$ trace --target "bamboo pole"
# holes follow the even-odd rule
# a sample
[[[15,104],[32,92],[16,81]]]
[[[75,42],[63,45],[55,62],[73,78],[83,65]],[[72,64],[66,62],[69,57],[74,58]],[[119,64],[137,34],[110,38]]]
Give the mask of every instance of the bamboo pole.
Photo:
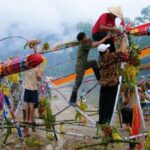
[[[106,144],[106,146],[110,143],[126,143],[135,144],[139,144],[141,143],[136,141],[130,140],[124,140],[122,139],[118,140],[114,140],[112,139],[108,142],[94,143],[95,144],[85,145],[81,146],[76,148],[75,150],[79,150],[84,148],[96,146],[105,146]]]

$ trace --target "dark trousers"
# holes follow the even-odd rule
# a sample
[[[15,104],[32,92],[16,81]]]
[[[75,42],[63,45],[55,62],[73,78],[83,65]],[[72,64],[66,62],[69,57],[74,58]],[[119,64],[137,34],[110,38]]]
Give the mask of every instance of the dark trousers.
[[[97,79],[98,81],[100,78],[100,74],[97,62],[95,60],[92,60],[88,61],[86,66],[76,66],[76,79],[75,80],[74,91],[78,90],[78,89],[80,86],[82,82],[84,75],[86,69],[92,68]]]
[[[100,74],[97,62],[95,60],[91,60],[87,62],[86,66],[82,66],[78,65],[76,67],[76,75],[75,84],[73,88],[70,100],[70,102],[76,102],[76,96],[72,96],[74,95],[77,95],[77,92],[79,88],[81,85],[84,75],[86,69],[91,68],[93,69],[95,75],[97,80],[100,80]]]
[[[107,34],[108,33],[98,32],[93,34],[92,35],[93,39],[96,41],[102,40]],[[108,39],[103,43],[106,44],[110,44],[110,49],[109,47],[110,51],[111,52],[115,52],[116,50],[114,42],[112,38]]]
[[[132,125],[133,111],[133,108],[123,107],[121,110],[123,123],[130,124],[131,127]]]
[[[99,106],[99,124],[101,124],[110,123],[112,115],[115,102],[117,92],[118,88],[118,85],[114,85],[116,86],[108,87],[101,87],[100,90]]]

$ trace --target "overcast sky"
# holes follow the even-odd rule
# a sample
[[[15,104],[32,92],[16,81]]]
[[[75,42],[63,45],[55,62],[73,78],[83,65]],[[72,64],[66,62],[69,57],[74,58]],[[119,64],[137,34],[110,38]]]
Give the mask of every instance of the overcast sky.
[[[133,18],[139,15],[142,8],[150,5],[150,0],[0,0],[0,39],[9,35],[22,35],[28,38],[34,37],[38,35],[44,36],[53,34],[62,35],[64,30],[63,25],[65,24],[69,27],[75,26],[79,21],[83,21],[93,23],[96,21],[101,13],[106,12],[108,7],[113,6],[120,5],[122,8],[125,17]],[[68,41],[67,36],[66,34],[66,38]]]

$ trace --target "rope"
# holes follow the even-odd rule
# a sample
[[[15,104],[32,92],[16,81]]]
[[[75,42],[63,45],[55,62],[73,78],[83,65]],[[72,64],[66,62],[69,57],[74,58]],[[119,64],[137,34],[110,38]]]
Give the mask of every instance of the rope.
[[[84,138],[91,138],[89,135],[84,135],[79,133],[67,132],[60,132],[57,130],[54,131],[54,130],[42,128],[40,127],[35,127],[37,130],[49,132],[55,132],[57,134],[62,134],[72,136],[76,136]],[[148,133],[144,133],[140,134],[128,137],[124,137],[123,139],[125,140],[129,140],[133,139],[137,137],[146,136],[147,134]],[[27,127],[32,128],[33,126],[32,125],[28,125],[23,123],[19,123]],[[88,127],[94,128],[95,126],[88,125]],[[91,137],[94,138],[98,139],[96,137]]]
[[[72,136],[76,136],[86,138],[91,136],[80,134],[80,133],[66,132],[60,132],[57,130],[46,129],[44,128],[39,127],[35,127],[37,130],[49,132],[53,132],[57,134],[62,134]],[[33,126],[21,123],[23,125],[27,127],[32,128]]]
[[[49,129],[42,128],[38,126],[32,125],[30,125],[23,123],[20,122],[19,125],[20,123],[21,127],[26,127],[33,128],[34,127],[38,130],[49,132],[54,132],[58,134],[65,134],[68,135],[73,136],[86,137],[90,137],[82,134],[79,135],[78,133],[76,134],[77,133],[67,132],[63,132],[61,133],[61,132]],[[142,133],[137,135],[126,137],[125,137],[122,139],[128,140],[133,139],[137,137],[145,136],[148,134],[146,133]],[[81,126],[85,127],[83,126],[87,127],[94,128],[96,127],[92,125],[87,124],[89,125],[79,124],[75,124],[67,122],[68,123],[62,122],[65,124],[69,124],[74,125]],[[10,126],[10,128],[15,128],[15,126]],[[4,143],[0,143],[1,145]],[[55,124],[58,125],[60,124]]]
[[[66,49],[67,48],[75,47],[79,45],[79,42],[75,41],[72,41],[70,42],[59,44],[49,50],[41,52],[38,53],[43,54],[45,54],[51,52],[53,52]]]
[[[85,113],[84,112],[79,109],[81,108],[75,107],[74,107],[76,110],[77,111],[90,121],[92,124],[96,126],[96,122]],[[58,93],[62,96],[65,101],[67,101],[68,104],[68,100],[65,95],[60,92],[55,86],[56,85],[52,85],[54,84],[50,81],[52,86],[55,88]],[[98,85],[98,84],[97,83],[97,85]],[[85,93],[85,95],[86,95],[86,94]],[[73,106],[72,105],[72,107],[73,107]]]
[[[98,84],[99,86],[99,82],[97,82],[93,87],[88,90],[84,96],[85,96],[91,92]]]
[[[59,124],[63,122],[63,124],[69,124],[75,126],[80,126],[84,127],[95,128],[95,126],[88,124],[84,124],[81,122],[69,122],[66,120],[59,120],[61,121],[56,121],[55,125],[61,125]],[[43,124],[29,125],[22,122],[19,122],[21,128],[28,127],[32,128],[35,127],[35,128],[43,131],[47,131],[48,130],[40,127],[38,126],[46,126]],[[127,137],[123,137],[123,139],[132,139],[138,137],[145,136],[148,134],[144,132],[144,133],[139,134]],[[3,128],[15,128],[15,126],[6,126]],[[124,128],[117,128],[117,130],[125,131],[127,132],[129,131],[122,129]],[[50,131],[50,132],[54,132],[54,130],[47,129]]]
[[[55,117],[58,116],[61,113],[63,112],[70,107],[70,105],[69,106],[67,106],[58,112],[54,115]],[[83,96],[85,96],[92,91],[99,84],[99,82],[96,84],[91,88]],[[88,82],[95,80],[95,79],[87,80],[87,81],[85,81],[85,83]],[[18,111],[15,112],[15,117]],[[55,88],[56,91],[56,88]],[[68,100],[67,101],[68,101]],[[19,104],[18,104],[19,105]],[[17,107],[18,108],[18,107]],[[18,109],[17,109],[18,110]]]
[[[88,90],[82,97],[80,97],[81,98],[87,95],[88,94],[99,84],[99,82],[94,85],[93,87]],[[56,116],[63,112],[70,107],[70,105],[65,107],[65,108],[60,111],[53,116]],[[58,89],[57,88],[55,88],[55,91],[57,89],[57,92],[58,92]],[[61,92],[61,95],[65,96]],[[68,100],[66,99],[66,96],[65,99],[67,100],[68,103]],[[60,93],[59,94],[60,94]],[[78,99],[79,100],[79,99]]]
[[[18,38],[22,39],[26,41],[29,41],[27,39],[21,36],[10,36],[8,37],[7,37],[0,39],[0,42],[11,38]]]
[[[83,84],[88,83],[89,82],[97,80],[93,78],[93,79],[86,80],[81,83]],[[70,85],[59,87],[56,89],[60,89],[67,88],[73,86],[73,84]],[[51,90],[56,90],[53,88],[51,88]]]
[[[55,117],[61,113],[63,112],[70,107],[70,106],[71,105],[67,106],[63,109],[55,114],[54,117]]]

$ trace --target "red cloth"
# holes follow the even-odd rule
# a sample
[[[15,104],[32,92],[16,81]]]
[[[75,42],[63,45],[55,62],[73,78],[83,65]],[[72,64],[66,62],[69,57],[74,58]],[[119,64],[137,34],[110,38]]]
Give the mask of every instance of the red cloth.
[[[97,32],[100,32],[100,25],[103,25],[109,27],[114,27],[115,25],[115,18],[112,18],[110,15],[110,13],[105,13],[101,15],[95,24],[92,29],[92,32],[93,34]]]
[[[140,131],[141,124],[140,123],[141,118],[140,117],[140,112],[139,108],[137,104],[134,104],[133,109],[133,114],[132,129],[132,135],[138,135]],[[141,144],[138,144],[138,150],[141,150],[142,146]],[[139,142],[139,137],[137,139]]]
[[[139,134],[140,128],[140,112],[139,108],[137,104],[134,104],[133,109],[133,115],[132,128],[132,135],[136,135]]]

